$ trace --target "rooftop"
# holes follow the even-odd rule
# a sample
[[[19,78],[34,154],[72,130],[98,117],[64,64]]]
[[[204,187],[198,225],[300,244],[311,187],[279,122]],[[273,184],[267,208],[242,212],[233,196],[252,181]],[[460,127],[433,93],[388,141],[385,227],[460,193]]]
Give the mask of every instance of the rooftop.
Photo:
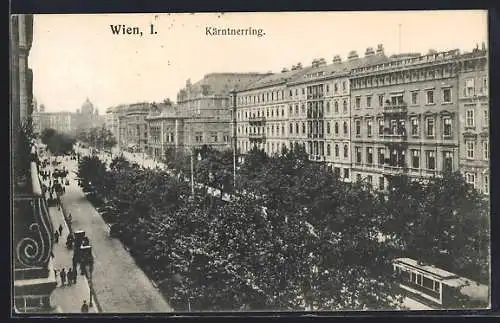
[[[203,79],[193,84],[191,84],[189,79],[186,83],[186,87],[180,90],[179,95],[185,95],[188,91],[192,96],[203,95],[220,95],[224,96],[229,94],[232,90],[236,90],[244,87],[248,84],[256,79],[259,79],[268,74],[258,73],[211,73],[205,75]]]

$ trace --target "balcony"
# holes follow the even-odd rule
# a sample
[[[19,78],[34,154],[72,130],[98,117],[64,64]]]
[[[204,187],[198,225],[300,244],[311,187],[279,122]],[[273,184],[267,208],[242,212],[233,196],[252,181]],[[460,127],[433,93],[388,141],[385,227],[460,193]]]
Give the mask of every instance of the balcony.
[[[401,114],[405,114],[408,112],[407,105],[406,103],[394,104],[388,104],[386,103],[385,107],[384,105],[383,113],[386,114],[396,114],[400,115]]]
[[[317,155],[309,154],[309,160],[314,161],[325,161],[325,156]]]
[[[386,144],[407,144],[407,133],[405,128],[396,129],[386,128],[385,127],[383,134],[381,135],[382,141]]]
[[[252,133],[248,135],[250,140],[251,141],[255,141],[259,142],[261,141],[265,141],[266,138],[264,133]]]
[[[249,118],[249,123],[252,124],[261,124],[265,122],[266,120],[267,119],[263,116],[259,117],[251,116]]]
[[[324,93],[319,93],[315,94],[308,94],[307,97],[308,100],[313,100],[322,99],[324,97]]]
[[[409,168],[405,165],[396,166],[396,165],[385,164],[383,167],[383,170],[386,175],[399,175],[408,173]]]

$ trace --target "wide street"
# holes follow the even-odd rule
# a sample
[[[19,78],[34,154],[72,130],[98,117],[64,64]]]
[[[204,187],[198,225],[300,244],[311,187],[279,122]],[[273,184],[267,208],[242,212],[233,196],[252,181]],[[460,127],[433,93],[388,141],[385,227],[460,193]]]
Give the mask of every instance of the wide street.
[[[77,168],[76,160],[63,162],[70,172],[70,184],[67,188],[62,200],[64,207],[72,216],[72,226],[74,230],[83,229],[86,233],[92,246],[95,259],[93,278],[93,285],[99,303],[104,313],[159,312],[171,312],[172,309],[163,297],[136,263],[118,239],[114,239],[109,236],[109,230],[107,225],[93,206],[88,201],[75,179]]]

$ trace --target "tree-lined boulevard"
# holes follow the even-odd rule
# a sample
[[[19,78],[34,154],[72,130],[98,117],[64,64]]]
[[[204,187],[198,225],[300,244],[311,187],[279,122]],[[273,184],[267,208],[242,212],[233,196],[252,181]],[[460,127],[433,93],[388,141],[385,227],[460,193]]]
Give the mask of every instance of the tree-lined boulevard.
[[[119,156],[114,158],[107,169],[97,155],[80,157],[78,172],[81,185],[89,200],[102,211],[103,218],[111,227],[111,235],[121,240],[137,263],[155,283],[175,310],[336,310],[401,308],[401,296],[392,271],[392,259],[399,257],[410,257],[446,268],[459,274],[484,283],[489,277],[488,250],[489,237],[487,204],[477,192],[464,182],[460,174],[449,174],[423,182],[413,182],[402,176],[393,178],[388,193],[374,192],[368,184],[346,183],[336,178],[332,172],[321,164],[309,162],[304,151],[299,149],[268,157],[259,150],[252,151],[238,168],[234,190],[232,183],[231,152],[221,153],[205,148],[195,153],[193,177],[198,184],[192,197],[190,185],[189,155],[177,154],[168,161],[169,170],[143,168]],[[232,193],[228,203],[208,193],[206,184]],[[102,224],[102,233],[107,234],[106,225]],[[78,201],[67,201],[68,205]]]

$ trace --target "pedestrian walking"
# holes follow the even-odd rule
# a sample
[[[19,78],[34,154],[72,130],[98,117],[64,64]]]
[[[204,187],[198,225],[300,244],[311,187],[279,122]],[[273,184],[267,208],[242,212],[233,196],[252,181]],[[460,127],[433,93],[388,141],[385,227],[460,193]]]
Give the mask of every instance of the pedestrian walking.
[[[84,300],[82,305],[81,308],[81,312],[85,313],[89,312],[89,307],[87,303],[86,304],[86,300]]]
[[[54,234],[56,244],[57,242],[58,244],[59,237],[59,233],[57,230]]]
[[[63,286],[67,283],[66,282],[67,275],[65,269],[65,268],[63,268],[60,273],[62,287]]]
[[[62,233],[62,229],[63,230],[62,224],[60,224],[58,228],[59,235],[63,234]]]
[[[70,286],[71,286],[74,280],[73,279],[74,272],[73,271],[71,267],[68,270],[67,274],[68,284]]]

